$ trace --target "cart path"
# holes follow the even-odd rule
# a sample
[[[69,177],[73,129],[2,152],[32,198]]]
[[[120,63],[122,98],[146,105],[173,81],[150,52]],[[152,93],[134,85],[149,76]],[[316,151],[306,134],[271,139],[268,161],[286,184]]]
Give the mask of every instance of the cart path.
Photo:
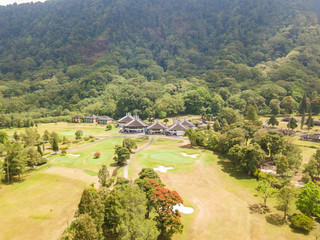
[[[126,165],[124,167],[124,178],[127,178],[128,180],[128,173],[130,160],[132,156],[137,154],[149,147],[154,141],[155,137],[153,136],[152,135],[151,139],[148,144],[139,149],[133,154],[131,156],[129,160],[128,158]]]

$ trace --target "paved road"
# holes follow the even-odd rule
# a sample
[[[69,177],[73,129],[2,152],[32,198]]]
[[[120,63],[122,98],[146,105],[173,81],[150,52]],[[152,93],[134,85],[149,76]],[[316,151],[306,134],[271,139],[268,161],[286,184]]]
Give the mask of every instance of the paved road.
[[[151,139],[148,144],[139,149],[133,154],[132,153],[131,157],[134,155],[139,153],[147,148],[151,145],[152,145],[153,142],[155,138],[156,137],[152,136]],[[124,178],[127,178],[128,180],[128,174],[130,159],[129,160],[128,158],[127,163],[124,167]]]

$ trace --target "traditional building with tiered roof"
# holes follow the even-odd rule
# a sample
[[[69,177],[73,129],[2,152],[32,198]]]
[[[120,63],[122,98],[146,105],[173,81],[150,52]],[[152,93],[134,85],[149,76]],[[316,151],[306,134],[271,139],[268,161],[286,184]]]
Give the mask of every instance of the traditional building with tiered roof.
[[[135,133],[139,133],[146,132],[148,126],[149,125],[141,120],[140,119],[138,115],[134,115],[136,116],[133,116],[133,120],[123,126],[123,128],[124,132]]]
[[[159,122],[159,120],[156,120],[154,123],[147,128],[147,133],[150,134],[164,134],[167,129],[167,126],[166,126]]]
[[[127,124],[133,120],[134,120],[134,117],[130,114],[132,113],[127,113],[125,114],[127,115],[122,118],[118,120],[118,127],[121,128],[125,126]]]
[[[176,121],[175,124],[168,128],[167,132],[166,130],[166,135],[182,136],[186,133],[185,132],[188,128],[183,125],[182,124],[180,121]]]
[[[196,127],[196,126],[185,118],[184,118],[182,122],[180,123],[188,129],[195,129]]]

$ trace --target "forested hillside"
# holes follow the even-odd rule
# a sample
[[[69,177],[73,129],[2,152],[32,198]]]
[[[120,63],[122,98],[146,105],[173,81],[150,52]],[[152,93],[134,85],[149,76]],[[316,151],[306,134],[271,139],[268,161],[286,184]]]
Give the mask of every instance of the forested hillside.
[[[167,0],[160,1],[149,0],[50,0],[44,3],[33,3],[0,7],[0,108],[3,114],[0,121],[0,127],[15,125],[18,118],[35,118],[68,116],[72,113],[84,113],[104,114],[117,117],[129,110],[144,117],[170,116],[185,113],[197,113],[217,114],[225,105],[243,112],[250,105],[254,106],[262,113],[270,113],[273,107],[268,103],[272,100],[281,107],[280,111],[289,113],[296,110],[306,92],[308,99],[313,100],[313,112],[317,114],[320,108],[319,94],[320,90],[320,28],[319,24],[320,4],[315,0]]]

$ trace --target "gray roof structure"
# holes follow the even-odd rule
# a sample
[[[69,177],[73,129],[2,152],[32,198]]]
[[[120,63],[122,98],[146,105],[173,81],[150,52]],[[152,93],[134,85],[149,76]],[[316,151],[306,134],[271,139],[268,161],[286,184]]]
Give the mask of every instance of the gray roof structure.
[[[125,116],[117,121],[120,123],[122,123],[126,124],[132,121],[133,119],[134,121],[134,117],[130,114],[132,113],[126,113],[126,116]]]
[[[110,117],[106,116],[100,116],[99,115],[98,120],[114,120]]]
[[[320,121],[315,121],[313,122],[315,126],[320,126]]]
[[[134,128],[139,127],[147,127],[148,125],[148,124],[140,120],[140,119],[137,115],[133,117],[133,120],[126,124],[124,127],[130,127],[128,128],[132,127]]]
[[[289,122],[292,117],[286,117],[281,120],[283,122]],[[296,123],[299,122],[300,122],[300,120],[296,118],[292,118],[294,119]]]
[[[189,121],[185,118],[184,119],[181,123],[182,125],[188,128],[193,128],[196,126],[194,124]]]
[[[93,118],[94,119],[99,117],[93,114],[91,114],[85,117],[86,118]]]
[[[317,134],[313,135],[305,134],[306,135],[301,135],[301,139],[312,140],[316,141],[320,141],[320,135],[315,135]]]
[[[156,122],[151,125],[146,129],[151,130],[158,130],[165,129],[163,130],[167,129],[167,126],[164,125],[157,120],[156,121]]]
[[[175,124],[168,128],[170,129],[167,130],[172,131],[186,131],[188,128],[181,124],[181,122],[177,121]]]

